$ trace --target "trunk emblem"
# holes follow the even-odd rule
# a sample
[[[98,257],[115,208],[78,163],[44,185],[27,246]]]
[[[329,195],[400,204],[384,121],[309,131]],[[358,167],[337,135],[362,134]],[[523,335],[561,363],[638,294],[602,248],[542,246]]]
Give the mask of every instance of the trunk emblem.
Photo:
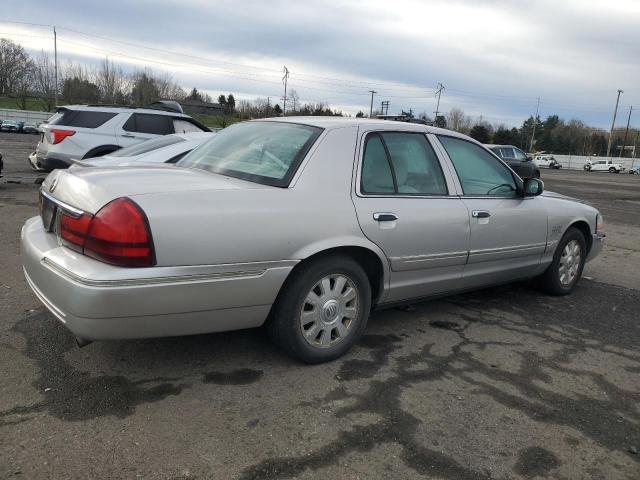
[[[52,193],[55,189],[57,185],[57,178],[54,178],[50,186],[49,187],[49,192]]]

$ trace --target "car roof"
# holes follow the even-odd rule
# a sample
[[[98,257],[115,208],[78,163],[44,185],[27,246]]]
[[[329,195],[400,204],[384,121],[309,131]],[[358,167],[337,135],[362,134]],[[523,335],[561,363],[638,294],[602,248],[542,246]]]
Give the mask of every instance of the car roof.
[[[458,137],[467,139],[468,137],[455,131],[416,123],[378,119],[330,116],[293,116],[289,117],[276,117],[252,120],[253,122],[262,121],[293,123],[319,127],[327,129],[340,128],[351,126],[355,126],[364,127],[368,129],[393,130],[424,132]]]
[[[130,106],[102,105],[87,105],[75,104],[73,105],[65,105],[58,107],[58,111],[62,109],[84,111],[104,111],[120,113],[131,113],[131,112],[152,114],[157,115],[164,115],[174,117],[178,117],[191,118],[187,115],[182,113],[158,109],[140,107]]]

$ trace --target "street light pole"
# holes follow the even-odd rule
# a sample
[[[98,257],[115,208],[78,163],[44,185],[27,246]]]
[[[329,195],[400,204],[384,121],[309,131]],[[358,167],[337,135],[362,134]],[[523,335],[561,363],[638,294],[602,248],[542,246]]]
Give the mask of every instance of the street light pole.
[[[55,26],[53,26],[54,42],[54,104],[56,108],[58,105],[58,72],[57,49],[57,34]]]
[[[619,102],[620,94],[624,92],[618,88],[617,98],[615,107],[614,112],[612,124],[610,131],[610,133],[608,143],[606,156],[608,157],[610,156],[610,152],[612,140],[613,131],[614,129],[617,112]]]

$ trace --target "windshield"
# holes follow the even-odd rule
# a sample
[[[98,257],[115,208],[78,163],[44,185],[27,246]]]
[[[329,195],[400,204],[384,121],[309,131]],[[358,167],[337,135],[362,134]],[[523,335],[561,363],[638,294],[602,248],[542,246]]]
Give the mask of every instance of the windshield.
[[[241,123],[225,129],[209,141],[183,158],[177,165],[184,167],[200,168],[209,171],[268,185],[283,187],[288,185],[298,166],[311,146],[322,132],[321,128],[310,126],[283,122],[263,121]]]
[[[171,135],[168,135],[144,141],[128,147],[120,149],[108,155],[112,157],[126,157],[139,155],[161,148],[181,142],[185,141],[184,139],[178,136]]]

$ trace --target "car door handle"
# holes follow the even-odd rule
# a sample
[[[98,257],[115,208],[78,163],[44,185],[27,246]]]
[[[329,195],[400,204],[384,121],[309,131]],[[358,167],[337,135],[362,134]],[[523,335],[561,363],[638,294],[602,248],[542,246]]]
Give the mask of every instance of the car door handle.
[[[373,218],[375,221],[382,222],[393,221],[398,220],[398,216],[396,214],[389,212],[377,212],[373,214]]]
[[[131,134],[123,134],[120,136],[124,137],[129,138],[136,138],[136,136]]]
[[[491,216],[490,212],[482,210],[473,210],[472,213],[472,217],[475,218],[488,218]]]

